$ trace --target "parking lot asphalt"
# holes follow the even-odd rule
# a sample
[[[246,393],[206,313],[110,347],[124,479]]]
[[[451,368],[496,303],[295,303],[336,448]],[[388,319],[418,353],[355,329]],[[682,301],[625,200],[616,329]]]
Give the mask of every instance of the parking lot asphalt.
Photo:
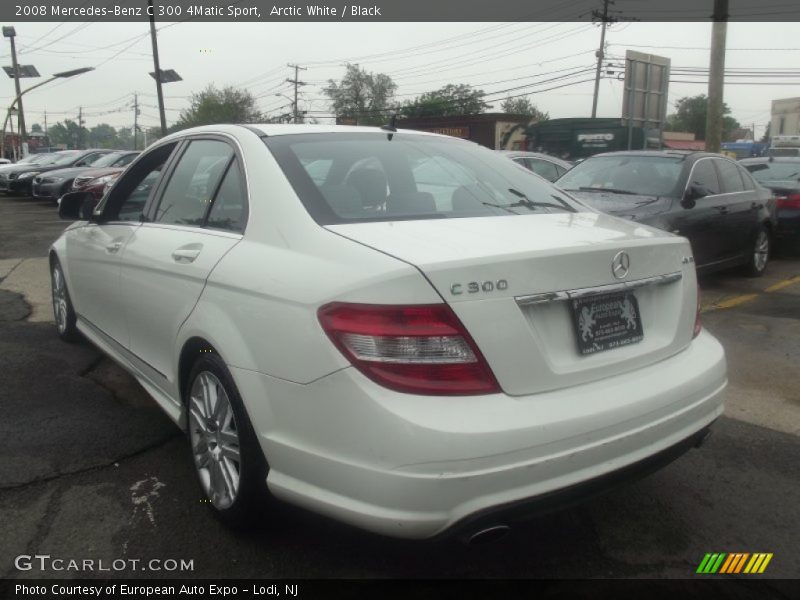
[[[181,559],[194,561],[192,572],[122,570],[111,575],[142,577],[420,577],[558,578],[563,577],[692,577],[707,552],[768,552],[774,555],[762,578],[800,576],[796,537],[800,522],[800,388],[796,366],[800,357],[800,257],[787,255],[774,261],[763,279],[746,279],[732,272],[701,278],[704,326],[721,340],[728,355],[730,384],[726,394],[726,412],[705,445],[643,480],[623,485],[581,505],[516,525],[509,536],[492,544],[468,547],[454,540],[427,543],[399,541],[368,534],[297,509],[282,507],[246,532],[232,532],[217,523],[201,500],[186,443],[177,430],[134,381],[87,343],[63,344],[48,321],[46,251],[63,227],[52,204],[0,197],[0,402],[4,416],[0,424],[6,459],[0,463],[0,510],[5,526],[0,541],[0,577],[109,576],[105,573],[17,571],[13,559],[22,553],[81,559]],[[785,598],[780,589],[765,588],[763,597]]]

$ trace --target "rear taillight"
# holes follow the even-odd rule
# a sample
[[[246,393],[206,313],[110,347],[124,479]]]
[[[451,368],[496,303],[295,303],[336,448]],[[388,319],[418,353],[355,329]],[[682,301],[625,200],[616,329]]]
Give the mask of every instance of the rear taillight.
[[[401,392],[432,395],[468,395],[498,393],[500,388],[488,365],[469,334],[450,307],[446,304],[401,306],[342,303],[335,302],[321,307],[318,312],[318,318],[324,330],[336,346],[354,366],[372,380],[388,388]]]
[[[701,297],[699,285],[698,284],[697,291],[697,297],[696,316],[693,329],[693,338],[696,338],[702,330],[701,316]]]
[[[793,209],[800,209],[800,193],[797,193],[786,196],[776,196],[776,208]]]

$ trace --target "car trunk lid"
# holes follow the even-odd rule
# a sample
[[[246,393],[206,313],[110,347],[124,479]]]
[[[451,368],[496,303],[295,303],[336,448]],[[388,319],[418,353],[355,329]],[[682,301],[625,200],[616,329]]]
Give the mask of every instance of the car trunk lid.
[[[525,395],[584,383],[632,370],[674,354],[690,343],[696,310],[696,281],[688,241],[658,230],[595,212],[580,212],[498,217],[400,221],[331,225],[326,229],[416,266],[451,307],[475,340],[506,394]],[[631,297],[635,299],[643,339],[636,343],[583,355],[580,348],[578,318],[572,313],[588,306],[586,298],[603,298],[615,303]],[[628,272],[622,279],[614,276],[611,263],[622,251],[629,257]]]

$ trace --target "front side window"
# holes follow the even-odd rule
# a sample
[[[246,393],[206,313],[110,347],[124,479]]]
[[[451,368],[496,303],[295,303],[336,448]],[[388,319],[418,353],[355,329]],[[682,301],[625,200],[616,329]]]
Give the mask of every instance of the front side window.
[[[103,215],[104,220],[117,221],[137,222],[141,220],[146,205],[160,179],[161,174],[165,164],[176,147],[178,143],[171,143],[152,149],[137,165],[132,171],[126,172],[109,193],[105,195],[95,211]]]
[[[548,183],[525,173],[505,157],[470,142],[417,134],[395,133],[323,133],[264,137],[264,142],[272,153],[311,216],[322,225],[354,222],[521,215],[564,211],[575,212],[584,208]]]
[[[234,153],[232,148],[224,142],[213,140],[195,140],[190,142],[174,170],[161,198],[156,215],[155,221],[169,224],[201,226],[218,185],[226,170]]]
[[[715,195],[720,194],[720,186],[716,170],[715,170],[711,159],[702,159],[695,163],[690,176],[689,186],[692,186],[704,196]]]
[[[580,163],[564,174],[558,181],[558,186],[568,191],[607,191],[611,193],[654,196],[676,196],[683,190],[678,190],[678,182],[683,165],[682,158],[669,156],[627,155],[594,156]]]

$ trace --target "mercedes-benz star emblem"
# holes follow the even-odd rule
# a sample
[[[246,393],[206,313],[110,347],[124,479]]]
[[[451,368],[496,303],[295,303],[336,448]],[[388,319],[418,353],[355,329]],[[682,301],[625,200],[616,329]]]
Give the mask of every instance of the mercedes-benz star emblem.
[[[617,279],[623,279],[628,275],[630,266],[630,259],[628,254],[624,251],[620,251],[613,257],[611,268],[613,276]]]

